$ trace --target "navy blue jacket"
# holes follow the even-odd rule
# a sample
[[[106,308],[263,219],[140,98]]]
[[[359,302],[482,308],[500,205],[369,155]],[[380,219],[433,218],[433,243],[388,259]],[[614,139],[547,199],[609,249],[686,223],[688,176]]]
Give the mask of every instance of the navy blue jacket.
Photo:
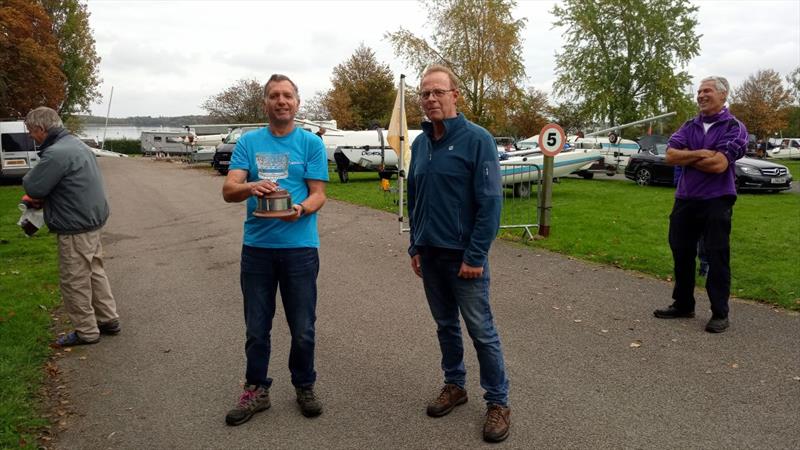
[[[418,245],[450,249],[464,250],[464,263],[474,267],[482,267],[486,262],[491,244],[498,232],[502,198],[500,169],[495,141],[485,129],[467,120],[460,112],[456,117],[444,120],[445,132],[440,140],[433,141],[433,126],[429,121],[422,124],[423,132],[412,143],[412,154],[408,176],[408,208],[410,224],[410,240],[409,255],[416,255]]]

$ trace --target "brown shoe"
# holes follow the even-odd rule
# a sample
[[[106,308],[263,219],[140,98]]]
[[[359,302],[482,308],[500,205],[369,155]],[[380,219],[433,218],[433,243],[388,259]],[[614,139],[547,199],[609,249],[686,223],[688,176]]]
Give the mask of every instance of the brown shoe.
[[[453,384],[445,384],[440,393],[437,399],[427,405],[427,415],[433,417],[440,417],[449,413],[457,406],[467,402],[468,399],[466,390],[459,387]]]
[[[486,419],[483,430],[483,439],[488,442],[500,442],[504,440],[508,437],[510,430],[510,407],[491,404],[487,407]]]

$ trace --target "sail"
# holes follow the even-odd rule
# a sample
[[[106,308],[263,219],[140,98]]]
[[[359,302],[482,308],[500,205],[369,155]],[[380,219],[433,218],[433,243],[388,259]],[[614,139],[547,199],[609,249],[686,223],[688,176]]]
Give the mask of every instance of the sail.
[[[410,147],[405,109],[405,92],[404,75],[401,75],[397,95],[391,117],[387,135],[387,139],[389,144],[398,155],[398,170],[402,173],[407,170],[410,160]]]

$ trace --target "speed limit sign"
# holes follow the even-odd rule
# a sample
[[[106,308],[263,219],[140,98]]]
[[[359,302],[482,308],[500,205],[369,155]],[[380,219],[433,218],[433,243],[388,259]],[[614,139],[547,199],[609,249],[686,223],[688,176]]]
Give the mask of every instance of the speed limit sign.
[[[551,123],[544,126],[541,130],[538,141],[539,147],[544,155],[549,156],[554,156],[561,152],[566,141],[566,137],[564,131],[558,124]]]

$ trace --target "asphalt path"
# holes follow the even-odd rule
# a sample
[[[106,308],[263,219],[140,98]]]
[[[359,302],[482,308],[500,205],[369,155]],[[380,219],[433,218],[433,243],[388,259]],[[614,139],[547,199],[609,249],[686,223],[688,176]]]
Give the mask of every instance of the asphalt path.
[[[107,268],[122,320],[123,334],[105,338],[97,345],[77,348],[58,360],[72,405],[55,446],[66,449],[333,448],[483,448],[480,433],[484,411],[475,353],[467,343],[469,402],[444,418],[432,419],[424,415],[425,404],[437,394],[442,380],[435,330],[418,277],[413,276],[405,250],[408,236],[398,234],[394,215],[329,200],[320,214],[321,254],[317,332],[317,389],[325,408],[323,416],[307,420],[297,410],[288,371],[288,332],[281,308],[276,316],[273,337],[271,408],[240,427],[226,427],[223,416],[240,394],[244,368],[244,329],[238,277],[244,204],[224,204],[220,194],[223,178],[209,171],[139,158],[101,160],[113,214],[103,234]],[[536,249],[498,241],[491,252],[492,306],[502,339],[511,385],[512,433],[503,448],[800,448],[800,316],[761,304],[732,300],[732,328],[721,336],[702,331],[710,315],[705,294],[699,293],[697,319],[670,321],[653,319],[651,311],[670,302],[671,284],[635,273],[588,263]]]

